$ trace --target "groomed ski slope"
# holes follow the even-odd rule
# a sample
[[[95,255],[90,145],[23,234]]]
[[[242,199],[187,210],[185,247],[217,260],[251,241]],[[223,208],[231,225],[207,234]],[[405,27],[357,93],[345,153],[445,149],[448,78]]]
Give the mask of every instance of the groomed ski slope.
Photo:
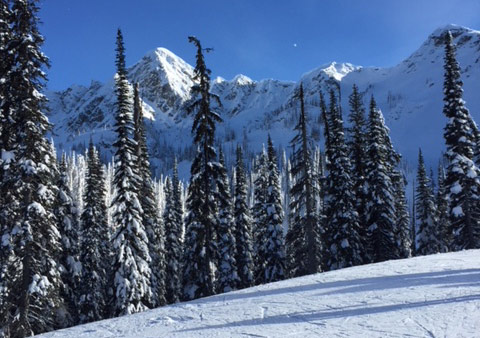
[[[153,310],[138,314],[89,324],[46,334],[45,337],[369,337],[480,337],[480,250],[469,250],[461,252],[434,255],[367,265],[303,277],[256,287]]]

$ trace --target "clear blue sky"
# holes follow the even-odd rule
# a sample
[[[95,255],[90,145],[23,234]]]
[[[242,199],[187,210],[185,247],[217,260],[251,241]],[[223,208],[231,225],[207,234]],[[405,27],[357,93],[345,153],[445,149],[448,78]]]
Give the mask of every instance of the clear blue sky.
[[[116,30],[119,26],[124,34],[127,56],[127,65],[131,65],[137,61],[147,52],[157,47],[165,47],[193,65],[195,52],[194,46],[187,42],[187,35],[196,35],[205,47],[212,47],[216,50],[207,56],[207,66],[212,69],[213,76],[221,76],[230,80],[236,74],[242,73],[256,80],[268,78],[297,81],[303,73],[331,61],[347,62],[365,66],[393,66],[415,51],[433,30],[446,24],[453,23],[480,30],[480,0],[265,0],[42,0],[40,16],[43,23],[40,29],[46,40],[43,50],[50,58],[52,66],[49,72],[49,89],[63,89],[74,83],[88,85],[91,80],[105,81],[114,74],[114,49]]]

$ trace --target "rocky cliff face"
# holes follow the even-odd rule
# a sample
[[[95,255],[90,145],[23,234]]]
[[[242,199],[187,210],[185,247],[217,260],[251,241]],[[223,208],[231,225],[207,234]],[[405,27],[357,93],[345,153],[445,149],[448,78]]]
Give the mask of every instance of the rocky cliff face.
[[[241,143],[252,152],[259,151],[270,133],[277,147],[286,149],[293,134],[292,129],[297,119],[299,106],[294,97],[300,82],[304,85],[311,130],[315,140],[321,143],[321,126],[318,122],[319,110],[319,92],[340,89],[345,121],[348,113],[348,97],[355,82],[364,96],[365,105],[373,94],[390,128],[394,144],[407,161],[415,164],[418,148],[422,147],[429,165],[435,165],[444,146],[442,135],[446,120],[442,113],[443,65],[444,50],[442,37],[447,30],[451,31],[458,49],[457,54],[462,70],[466,103],[475,119],[479,120],[480,100],[478,96],[480,73],[480,32],[453,25],[436,30],[409,58],[395,66],[388,68],[362,67],[345,64],[331,63],[303,75],[297,83],[272,80],[254,81],[241,74],[230,80],[219,78],[212,81],[212,91],[219,95],[222,105],[218,108],[224,122],[218,125],[218,142],[223,145],[228,159],[237,143]],[[186,113],[185,106],[189,99],[192,83],[193,67],[166,49],[160,47],[146,55],[128,70],[130,82],[139,82],[153,165],[156,176],[168,170],[175,152],[184,160],[184,168],[188,167],[188,159],[192,152],[190,129],[192,120]],[[111,146],[115,137],[113,130],[115,107],[114,80],[105,83],[93,82],[89,87],[73,86],[61,92],[46,93],[50,100],[50,119],[55,125],[53,136],[58,149],[83,151],[91,137],[99,147],[104,159],[108,159],[114,151]]]

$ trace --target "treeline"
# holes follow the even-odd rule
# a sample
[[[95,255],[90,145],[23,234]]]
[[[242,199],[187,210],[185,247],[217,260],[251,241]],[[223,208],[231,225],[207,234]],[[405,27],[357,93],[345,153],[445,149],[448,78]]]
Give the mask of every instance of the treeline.
[[[85,155],[57,158],[55,147],[45,137],[51,126],[44,114],[46,99],[41,93],[46,79],[43,69],[49,61],[40,51],[43,39],[38,31],[37,0],[0,0],[0,206],[0,337],[22,337],[83,323],[137,312],[169,304],[304,275],[364,264],[419,255],[480,247],[480,206],[479,189],[480,133],[462,100],[462,83],[451,34],[445,35],[444,113],[448,119],[445,134],[447,150],[435,190],[429,178],[420,152],[416,189],[414,222],[409,214],[405,191],[406,180],[399,166],[401,157],[394,149],[383,116],[374,99],[370,98],[367,114],[361,93],[355,85],[349,99],[350,127],[345,129],[338,91],[330,90],[327,101],[319,90],[320,109],[324,138],[323,152],[310,134],[309,113],[305,108],[303,85],[299,86],[296,96],[300,114],[291,143],[291,157],[283,156],[280,168],[273,140],[269,136],[266,147],[255,159],[250,173],[247,169],[242,147],[237,145],[234,168],[227,168],[221,147],[215,147],[215,128],[221,118],[211,101],[219,98],[210,93],[210,73],[204,58],[205,49],[196,37],[188,38],[197,51],[189,113],[193,115],[194,155],[190,179],[184,190],[175,161],[172,176],[156,181],[151,175],[139,87],[128,83],[122,32],[118,30],[116,44],[116,151],[113,164],[103,165],[92,141]]]

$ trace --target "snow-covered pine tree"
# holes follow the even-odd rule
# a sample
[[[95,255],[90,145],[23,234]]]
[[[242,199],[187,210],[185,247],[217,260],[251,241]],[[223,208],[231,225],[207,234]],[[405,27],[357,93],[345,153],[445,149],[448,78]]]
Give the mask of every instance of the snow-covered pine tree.
[[[462,98],[463,94],[462,83],[460,76],[460,68],[456,58],[456,51],[451,33],[449,32],[445,36],[444,79],[444,105],[443,112],[448,120],[444,132],[447,150],[446,155],[448,162],[447,173],[445,183],[445,188],[448,193],[450,224],[453,241],[452,250],[458,250],[480,248],[480,171],[473,161],[475,144],[475,136],[471,127],[472,118]]]
[[[286,261],[285,244],[283,232],[283,220],[284,216],[281,197],[280,181],[276,153],[270,136],[269,134],[267,145],[267,170],[268,174],[267,181],[267,191],[265,205],[267,215],[265,225],[265,240],[263,241],[261,251],[264,255],[263,283],[269,283],[285,279],[286,275]]]
[[[368,125],[367,152],[368,156],[366,165],[367,193],[368,198],[367,209],[367,247],[368,253],[367,262],[378,262],[387,260],[397,258],[397,247],[395,241],[395,216],[394,187],[390,176],[391,172],[391,165],[390,161],[391,150],[385,142],[389,139],[387,127],[385,125],[383,115],[376,105],[373,95],[370,104]]]
[[[254,276],[256,285],[265,283],[265,277],[264,273],[265,265],[265,252],[264,252],[266,241],[268,240],[266,230],[267,212],[266,207],[268,176],[268,159],[265,149],[263,148],[261,153],[255,158],[254,172],[255,170],[253,183],[254,189],[254,201],[252,209],[253,224],[252,225],[252,231],[254,254]]]
[[[115,253],[113,268],[113,278],[114,302],[111,313],[116,316],[129,314],[145,310],[152,304],[151,275],[149,245],[147,232],[143,223],[143,212],[139,197],[140,182],[138,163],[135,154],[135,144],[131,138],[133,132],[132,109],[132,102],[125,64],[125,51],[122,34],[119,28],[117,33],[116,62],[117,72],[115,80],[115,87],[117,98],[116,130],[117,139],[114,145],[116,149],[115,158],[116,163],[114,183],[118,192],[112,204],[114,209],[113,222],[115,233],[112,240]]]
[[[408,208],[405,192],[406,180],[403,174],[399,170],[394,170],[391,175],[391,178],[394,189],[395,222],[395,241],[397,246],[397,250],[399,258],[406,258],[412,256],[412,234],[413,230]]]
[[[290,192],[290,211],[289,228],[286,237],[287,268],[291,277],[299,276],[316,273],[321,271],[322,258],[322,248],[321,231],[317,212],[315,199],[318,194],[315,190],[314,177],[310,142],[308,138],[307,127],[307,118],[304,103],[303,85],[301,84],[297,95],[300,102],[300,115],[298,123],[294,129],[297,133],[290,143],[293,149],[291,161],[292,165],[291,171],[292,179],[292,186]]]
[[[417,175],[416,196],[415,200],[417,221],[416,230],[416,254],[421,255],[425,255],[437,253],[441,251],[441,247],[438,236],[439,235],[438,228],[437,212],[433,193],[431,189],[431,185],[430,180],[427,175],[423,157],[421,150],[419,150]]]
[[[181,277],[181,263],[183,250],[182,241],[182,208],[180,187],[178,177],[177,161],[175,158],[172,179],[167,177],[165,185],[165,207],[163,215],[165,231],[165,254],[166,268],[165,272],[166,294],[166,300],[169,304],[179,302],[182,292],[181,288],[182,284]]]
[[[234,189],[235,187],[234,198],[235,239],[236,241],[236,255],[237,271],[239,278],[238,289],[246,288],[254,285],[253,268],[254,270],[253,262],[252,221],[247,201],[247,181],[242,150],[241,146],[237,144]]]
[[[349,140],[347,142],[347,146],[350,151],[350,155],[352,166],[353,189],[356,197],[356,209],[359,217],[358,222],[360,226],[359,233],[364,246],[365,245],[367,230],[366,226],[367,222],[366,206],[367,202],[365,169],[367,154],[367,137],[365,111],[362,96],[358,90],[358,88],[354,83],[352,93],[349,98],[350,111],[349,120],[351,124]],[[365,261],[365,249],[361,255]]]
[[[56,160],[51,156],[50,145],[45,136],[50,126],[46,117],[41,111],[45,109],[46,98],[41,94],[46,78],[43,68],[48,65],[48,58],[39,50],[44,40],[38,30],[37,1],[18,0],[12,4],[11,44],[6,46],[12,62],[16,66],[4,75],[7,87],[2,94],[2,115],[9,118],[8,131],[5,135],[12,144],[1,144],[11,149],[2,149],[2,160],[8,159],[8,164],[3,163],[2,184],[2,197],[10,200],[2,206],[2,215],[16,216],[8,221],[2,235],[2,242],[15,249],[9,261],[14,268],[10,275],[9,312],[12,316],[7,321],[7,330],[11,336],[22,337],[51,330],[57,328],[57,311],[61,306],[60,290],[62,285],[58,261],[60,246],[60,238],[53,209],[56,192],[52,164]],[[5,125],[1,133],[5,133]]]
[[[217,288],[218,292],[228,292],[236,289],[239,281],[235,257],[236,255],[236,243],[234,234],[235,226],[235,222],[233,216],[233,211],[232,198],[230,190],[230,185],[227,173],[223,152],[220,148],[219,155],[220,171],[217,183],[218,193],[219,223],[218,230],[218,246],[219,252]]]
[[[195,111],[192,131],[197,149],[191,168],[191,181],[188,189],[187,206],[188,212],[186,224],[185,249],[183,279],[184,283],[183,298],[187,300],[208,296],[215,293],[215,285],[214,280],[217,249],[216,236],[218,221],[216,188],[215,184],[220,168],[216,158],[216,152],[214,147],[215,129],[215,123],[221,121],[220,116],[211,109],[211,98],[219,98],[210,93],[210,71],[206,66],[200,41],[194,37],[189,37],[189,41],[197,47],[196,66],[194,70],[194,80],[196,84],[191,88],[192,96],[196,99],[190,107],[189,111]]]
[[[337,104],[335,94],[333,90],[330,91],[330,109],[328,123],[330,127],[330,139],[328,143],[330,155],[328,169],[329,175],[327,179],[328,183],[327,213],[328,217],[326,220],[329,231],[327,235],[330,250],[328,266],[329,270],[334,269],[338,269],[361,264],[363,262],[362,255],[363,246],[359,231],[360,226],[358,222],[359,218],[355,201],[355,193],[353,189],[352,168],[350,160],[348,156],[348,150],[345,141],[343,123],[341,112]]]
[[[0,73],[4,81],[0,81],[0,204],[2,207],[0,211],[0,237],[2,240],[0,243],[0,336],[2,335],[3,329],[7,325],[9,304],[11,299],[7,294],[11,288],[10,283],[13,282],[13,275],[16,268],[13,264],[13,247],[11,232],[15,226],[15,199],[12,195],[14,192],[12,178],[9,179],[3,172],[8,170],[13,154],[11,151],[13,147],[15,134],[13,132],[10,105],[8,98],[9,96],[10,78],[13,65],[13,53],[10,53],[11,48],[12,36],[11,26],[13,17],[9,6],[10,1],[4,0],[0,0]]]
[[[63,287],[61,294],[64,300],[65,310],[63,327],[72,326],[78,324],[79,320],[79,314],[78,310],[82,272],[82,267],[79,258],[80,249],[79,242],[79,234],[80,232],[78,211],[73,201],[71,192],[68,186],[66,160],[65,154],[63,154],[56,175],[56,184],[58,188],[55,203],[54,211],[58,224],[57,226],[61,236],[62,251],[60,258],[60,263],[62,267],[62,275]],[[56,156],[54,147],[52,150],[52,157]]]
[[[147,233],[150,256],[152,260],[150,266],[152,272],[151,276],[152,302],[149,307],[158,307],[166,304],[165,295],[165,244],[163,224],[156,206],[155,201],[154,185],[151,176],[150,162],[149,158],[145,128],[143,120],[143,112],[141,100],[139,94],[139,86],[137,82],[134,87],[133,108],[134,131],[135,153],[140,179],[140,190],[139,199],[143,213],[142,221]]]
[[[107,318],[109,314],[107,306],[111,297],[107,294],[108,281],[112,279],[111,273],[111,269],[113,254],[110,241],[110,233],[107,221],[107,207],[105,201],[106,191],[104,173],[97,151],[94,146],[92,141],[90,141],[87,156],[87,163],[88,167],[86,175],[86,183],[84,201],[84,209],[81,216],[82,226],[80,260],[83,269],[81,287],[80,285],[79,315],[80,323],[86,323]]]
[[[437,208],[437,228],[438,238],[440,242],[441,246],[441,252],[448,252],[452,241],[451,235],[449,232],[450,228],[449,223],[448,206],[447,193],[445,187],[445,170],[442,164],[439,162],[438,171],[438,184],[437,193],[435,197],[436,204]]]

